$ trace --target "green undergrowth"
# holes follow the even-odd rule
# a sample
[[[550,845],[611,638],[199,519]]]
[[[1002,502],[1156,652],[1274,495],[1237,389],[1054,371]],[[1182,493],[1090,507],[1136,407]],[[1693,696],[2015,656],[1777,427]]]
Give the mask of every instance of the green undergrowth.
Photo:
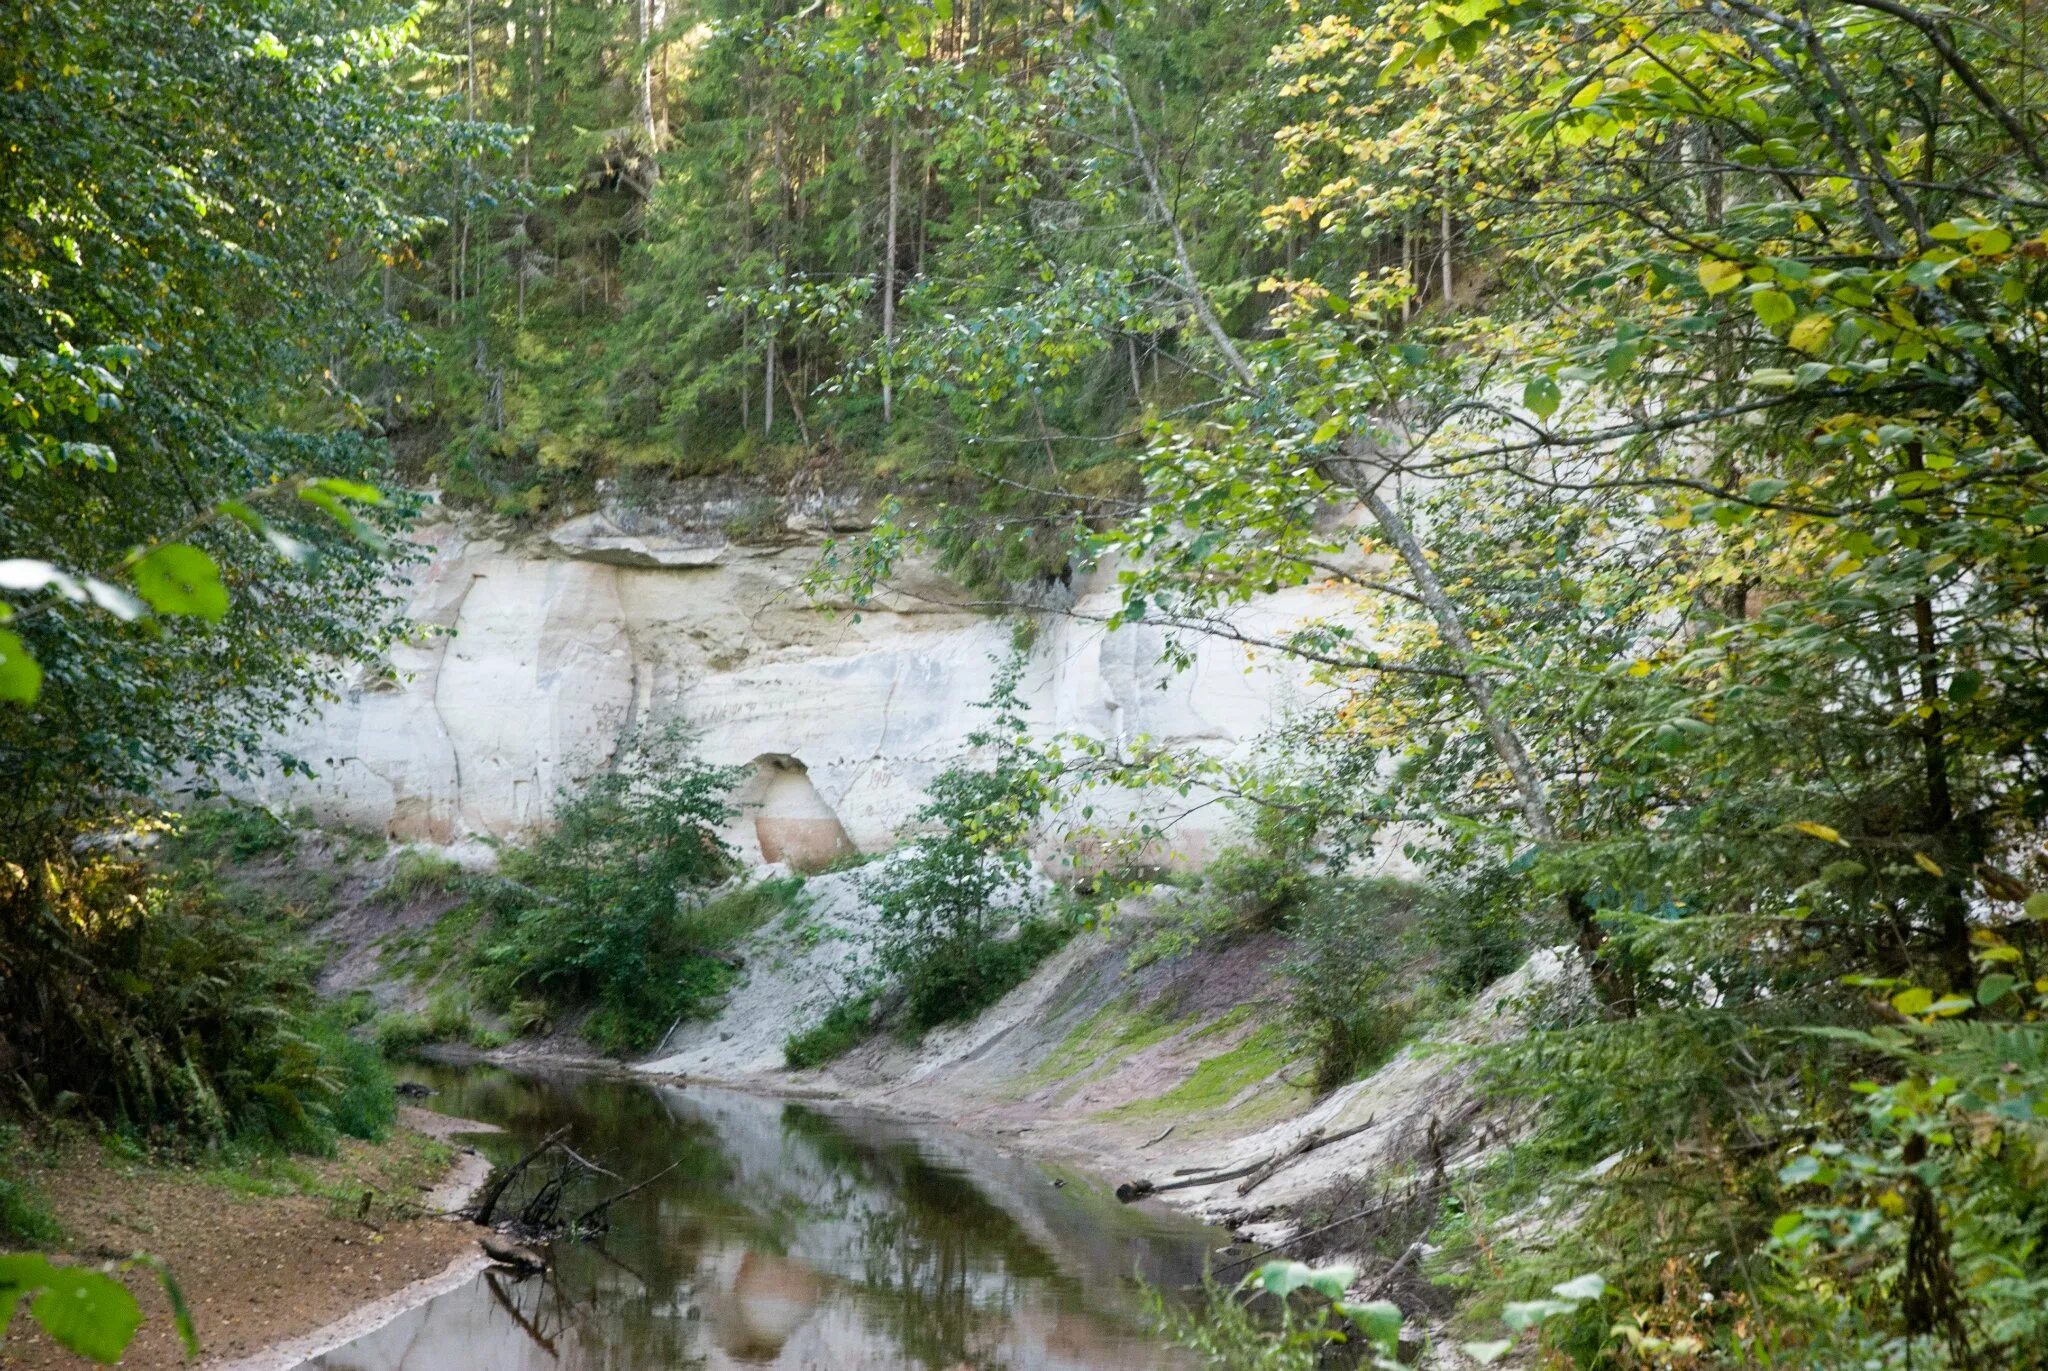
[[[20,1126],[0,1123],[0,1244],[33,1248],[55,1247],[65,1241],[65,1232],[30,1173],[53,1162],[37,1155]]]
[[[873,990],[866,990],[833,1003],[819,1022],[808,1029],[790,1035],[784,1042],[785,1063],[791,1070],[805,1070],[820,1066],[843,1055],[864,1040],[872,1031],[877,995]]]
[[[146,851],[51,855],[38,882],[0,892],[10,922],[25,932],[8,947],[11,972],[41,983],[38,997],[0,997],[0,1036],[37,1063],[37,1081],[14,1102],[25,1122],[78,1118],[151,1143],[189,1149],[240,1147],[330,1156],[343,1137],[381,1138],[392,1122],[391,1080],[375,1047],[354,1031],[361,1021],[357,1006],[322,1003],[312,990],[322,958],[304,933],[325,911],[325,885],[272,860],[293,854],[304,831],[251,806],[221,805],[157,818],[162,840]],[[34,968],[53,955],[68,968],[62,975],[38,975]],[[23,1190],[6,1203],[17,1211],[32,1203]],[[261,863],[260,875],[247,876],[241,868]]]
[[[465,885],[465,873],[458,863],[438,853],[415,847],[408,847],[399,852],[395,860],[392,874],[374,898],[381,904],[395,905],[459,893]]]
[[[625,748],[621,765],[558,799],[554,825],[524,845],[502,847],[497,874],[471,874],[441,855],[421,849],[402,851],[377,900],[395,906],[454,901],[429,923],[390,934],[378,948],[385,967],[428,991],[425,1009],[387,1015],[377,1028],[377,1039],[390,1054],[450,1041],[485,1049],[568,1022],[599,1051],[622,1056],[653,1047],[679,1020],[711,1012],[743,973],[731,949],[777,917],[799,917],[806,898],[801,877],[737,883],[739,865],[716,831],[734,812],[728,799],[740,770],[709,766],[694,757],[687,735],[672,729],[639,739]]]
[[[192,1180],[242,1198],[271,1198],[303,1196],[324,1200],[336,1217],[401,1216],[418,1212],[417,1195],[444,1176],[454,1157],[454,1149],[445,1142],[414,1133],[397,1133],[375,1149],[348,1152],[330,1161],[315,1162],[263,1152],[228,1155],[192,1173]]]

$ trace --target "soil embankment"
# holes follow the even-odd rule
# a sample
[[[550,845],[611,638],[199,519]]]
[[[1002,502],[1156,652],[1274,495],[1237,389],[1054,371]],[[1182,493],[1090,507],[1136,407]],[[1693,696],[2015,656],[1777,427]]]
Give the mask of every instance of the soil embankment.
[[[264,1160],[230,1169],[126,1159],[81,1136],[49,1147],[35,1182],[68,1236],[69,1255],[80,1261],[115,1261],[146,1251],[170,1265],[191,1308],[205,1366],[289,1366],[321,1344],[318,1332],[345,1319],[352,1327],[363,1312],[408,1287],[473,1272],[482,1262],[473,1225],[441,1215],[464,1201],[487,1169],[482,1158],[451,1141],[456,1133],[480,1127],[408,1107],[390,1138],[379,1144],[345,1140],[336,1158]],[[125,1275],[146,1316],[121,1366],[156,1371],[186,1366],[166,1296],[152,1274],[141,1268]],[[10,1327],[0,1363],[11,1371],[72,1371],[83,1363],[49,1341],[30,1319],[20,1318]]]

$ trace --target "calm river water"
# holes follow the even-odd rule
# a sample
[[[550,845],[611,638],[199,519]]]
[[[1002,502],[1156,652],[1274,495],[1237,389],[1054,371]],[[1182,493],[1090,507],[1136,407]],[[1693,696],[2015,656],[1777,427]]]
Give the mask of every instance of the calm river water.
[[[1221,1234],[1170,1214],[1121,1206],[1091,1178],[1017,1157],[956,1130],[895,1122],[824,1106],[701,1087],[674,1087],[583,1075],[426,1067],[407,1073],[440,1089],[435,1108],[506,1128],[473,1141],[501,1164],[565,1123],[577,1150],[633,1181],[680,1162],[666,1178],[621,1205],[600,1241],[558,1245],[552,1272],[523,1280],[493,1271],[345,1347],[305,1363],[303,1371],[627,1371],[772,1367],[808,1371],[1138,1371],[1187,1365],[1148,1331],[1134,1276],[1170,1291],[1195,1284]],[[585,1187],[588,1203],[620,1187],[602,1178]]]

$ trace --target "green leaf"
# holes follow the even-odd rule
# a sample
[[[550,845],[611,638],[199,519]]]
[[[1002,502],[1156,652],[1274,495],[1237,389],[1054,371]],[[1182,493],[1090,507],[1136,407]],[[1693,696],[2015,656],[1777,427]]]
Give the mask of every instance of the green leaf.
[[[30,1297],[29,1313],[58,1344],[81,1356],[110,1365],[121,1357],[141,1322],[141,1312],[133,1297],[120,1282],[101,1272],[80,1266],[57,1266],[33,1254],[0,1258],[0,1334],[4,1332],[13,1310],[24,1297]]]
[[[1538,1325],[1553,1316],[1577,1312],[1578,1302],[1555,1299],[1540,1299],[1531,1301],[1511,1302],[1502,1307],[1502,1320],[1512,1329],[1519,1332]]]
[[[172,1310],[173,1325],[189,1357],[198,1358],[201,1349],[189,1306],[182,1290],[166,1262],[152,1254],[138,1253],[125,1266],[144,1265],[152,1269],[157,1276]]]
[[[1259,1269],[1258,1278],[1262,1286],[1270,1293],[1283,1298],[1299,1288],[1312,1288],[1333,1301],[1339,1299],[1356,1276],[1356,1269],[1348,1266],[1313,1268],[1302,1262],[1283,1261],[1268,1263]]]
[[[0,700],[24,704],[33,703],[39,696],[43,675],[42,670],[17,634],[0,628]]]
[[[2025,914],[2030,918],[2035,920],[2048,921],[2048,892],[2036,892],[2028,897],[2023,906]]]
[[[1795,1158],[1780,1168],[1778,1175],[1780,1183],[1788,1186],[1802,1184],[1815,1178],[1821,1172],[1821,1161],[1808,1153]]]
[[[1759,320],[1767,325],[1776,326],[1789,322],[1797,312],[1796,306],[1789,295],[1774,289],[1767,289],[1758,292],[1750,297],[1750,303]]]
[[[1561,402],[1561,391],[1556,379],[1546,375],[1532,377],[1525,386],[1523,396],[1524,405],[1540,418],[1547,419],[1559,409]]]
[[[1977,988],[1977,1002],[1987,1007],[1996,1003],[2007,995],[2017,983],[2016,978],[2008,974],[1996,973],[1983,977]]]
[[[1380,1352],[1391,1357],[1397,1349],[1403,1318],[1401,1309],[1391,1301],[1375,1300],[1356,1304],[1341,1304],[1340,1310]]]
[[[1340,1265],[1313,1270],[1307,1283],[1311,1288],[1333,1301],[1340,1299],[1346,1290],[1356,1277],[1356,1267]]]
[[[1604,1297],[1607,1287],[1603,1277],[1597,1273],[1587,1273],[1552,1287],[1552,1293],[1562,1299],[1585,1301],[1596,1301]]]
[[[133,566],[132,574],[141,595],[160,614],[197,617],[216,622],[225,615],[229,603],[227,590],[211,557],[191,544],[173,543],[154,549]]]
[[[1502,1340],[1461,1343],[1461,1349],[1467,1356],[1480,1365],[1490,1365],[1504,1355],[1512,1346],[1512,1340]]]

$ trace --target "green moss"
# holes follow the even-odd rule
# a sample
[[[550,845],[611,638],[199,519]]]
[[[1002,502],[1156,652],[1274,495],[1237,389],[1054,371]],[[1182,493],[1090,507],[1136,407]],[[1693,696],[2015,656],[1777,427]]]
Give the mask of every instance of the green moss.
[[[1163,1095],[1130,1103],[1102,1112],[1098,1117],[1114,1119],[1141,1118],[1168,1115],[1191,1117],[1219,1111],[1248,1088],[1271,1080],[1294,1058],[1284,1028],[1276,1023],[1260,1028],[1228,1051],[1199,1065],[1186,1081]],[[1305,1093],[1283,1084],[1278,1089],[1298,1094]]]

